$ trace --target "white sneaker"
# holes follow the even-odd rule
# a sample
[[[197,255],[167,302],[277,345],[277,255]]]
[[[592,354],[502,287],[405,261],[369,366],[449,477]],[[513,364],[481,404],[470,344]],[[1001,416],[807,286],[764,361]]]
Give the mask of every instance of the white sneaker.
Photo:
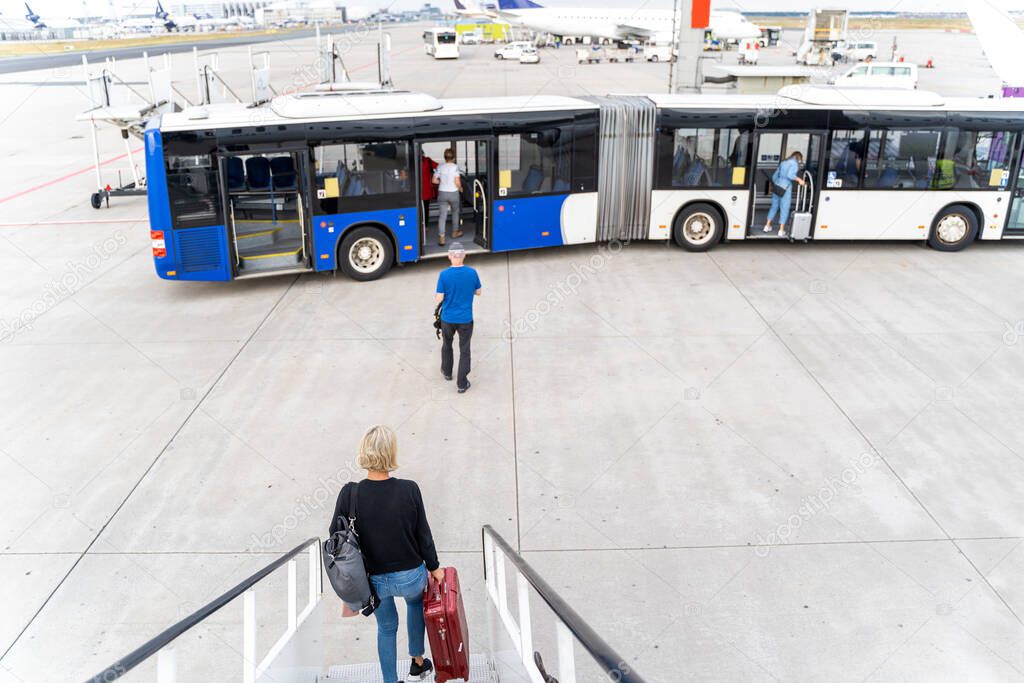
[[[788,235],[787,234],[785,231],[786,230],[780,230],[778,234],[778,237],[780,238],[784,238]]]
[[[771,232],[772,228],[773,229],[771,225],[766,225],[763,227],[763,231],[766,232]]]

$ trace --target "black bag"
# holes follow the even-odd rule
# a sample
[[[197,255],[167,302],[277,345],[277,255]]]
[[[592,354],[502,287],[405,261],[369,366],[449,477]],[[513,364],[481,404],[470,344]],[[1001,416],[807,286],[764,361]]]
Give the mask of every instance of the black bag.
[[[779,197],[783,197],[788,191],[788,189],[778,184],[773,181],[771,184],[771,190],[774,195]]]
[[[361,612],[368,617],[380,603],[372,591],[355,529],[357,510],[358,483],[350,483],[345,486],[351,488],[348,518],[338,517],[339,529],[324,541],[322,557],[326,573],[334,590],[351,610]]]
[[[435,309],[434,314],[434,320],[433,324],[435,331],[437,339],[441,340],[442,334],[442,326],[441,315],[442,303],[438,303]]]

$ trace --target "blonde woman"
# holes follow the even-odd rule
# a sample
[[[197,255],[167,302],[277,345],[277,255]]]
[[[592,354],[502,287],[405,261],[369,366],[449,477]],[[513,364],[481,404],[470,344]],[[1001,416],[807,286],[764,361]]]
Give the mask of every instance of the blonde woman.
[[[396,676],[398,614],[394,598],[402,598],[406,601],[409,653],[412,658],[409,680],[422,680],[434,670],[430,660],[423,657],[425,629],[422,601],[429,571],[439,581],[443,579],[420,491],[415,481],[394,478],[389,474],[397,469],[397,438],[390,426],[376,425],[364,434],[359,449],[359,465],[367,470],[367,477],[360,482],[346,484],[339,494],[330,533],[337,531],[339,518],[348,514],[351,495],[356,496],[356,520],[355,524],[371,585],[381,604],[374,611],[378,628],[378,655],[384,683],[401,683]]]

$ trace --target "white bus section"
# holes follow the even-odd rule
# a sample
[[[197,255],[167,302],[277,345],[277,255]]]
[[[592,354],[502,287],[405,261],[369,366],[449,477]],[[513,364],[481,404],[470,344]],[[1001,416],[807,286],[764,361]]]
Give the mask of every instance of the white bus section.
[[[180,670],[188,670],[188,680],[213,680],[227,671],[235,670],[243,683],[377,683],[382,680],[377,662],[348,662],[345,651],[325,651],[324,627],[327,609],[340,609],[340,600],[324,591],[320,538],[310,538],[191,614],[150,639],[89,679],[90,683],[111,683],[139,667],[155,669],[155,683],[178,683]],[[482,528],[486,623],[471,623],[468,637],[470,660],[469,683],[575,683],[600,678],[621,683],[645,683],[632,661],[615,652],[518,552],[489,525]],[[220,662],[202,650],[192,662],[179,657],[175,641],[192,630],[208,626],[222,609],[242,615],[239,626],[207,641],[209,653],[228,643],[236,661]],[[280,574],[285,573],[285,595],[267,594],[279,587]],[[259,648],[257,635],[271,638],[269,647]],[[285,605],[284,629],[277,617],[281,603]],[[300,592],[300,571],[305,572],[305,590]],[[400,672],[408,669],[409,659],[398,662]],[[263,605],[268,598],[274,600],[269,608]],[[366,625],[368,631],[376,626],[370,620]],[[542,627],[553,623],[553,631]]]
[[[934,171],[934,159],[925,159],[925,168],[904,170],[890,188],[842,189],[841,184],[824,177],[816,203],[813,240],[926,240],[937,216],[949,205],[963,204],[976,206],[982,220],[979,225],[978,239],[995,240],[1003,238],[1013,198],[1006,190],[1012,180],[1010,170],[997,171],[973,181],[968,192],[956,188],[939,190],[919,184]],[[775,116],[796,110],[838,110],[849,113],[889,110],[905,116],[903,126],[911,129],[915,114],[940,114],[950,112],[972,112],[979,116],[1024,113],[1024,104],[1011,99],[945,98],[930,92],[886,89],[857,89],[848,91],[828,86],[793,86],[782,89],[777,96],[649,95],[660,110],[674,109],[723,112],[739,110],[756,111],[760,121],[766,124]],[[764,150],[766,139],[788,131],[767,126],[755,127],[754,157],[745,169],[733,169],[744,176],[734,180],[742,186],[726,189],[707,187],[674,190],[652,189],[649,239],[671,239],[674,220],[682,207],[700,201],[720,209],[726,222],[725,234],[727,241],[760,237],[750,203],[757,203],[762,212],[770,197],[763,190],[765,177],[755,179],[752,188],[746,173],[765,174],[777,166],[779,153],[790,151],[777,149],[771,155]],[[793,129],[790,135],[798,135],[819,158],[812,160],[817,164],[826,163],[829,150],[822,147],[834,130]],[[1011,161],[1019,165],[1023,147],[1018,139]],[[822,145],[816,148],[809,143],[816,135]],[[912,185],[914,172],[922,178]],[[805,148],[805,163],[811,161]]]
[[[457,59],[459,56],[459,44],[458,37],[454,29],[433,27],[425,30],[423,34],[424,48],[427,55],[437,59]]]

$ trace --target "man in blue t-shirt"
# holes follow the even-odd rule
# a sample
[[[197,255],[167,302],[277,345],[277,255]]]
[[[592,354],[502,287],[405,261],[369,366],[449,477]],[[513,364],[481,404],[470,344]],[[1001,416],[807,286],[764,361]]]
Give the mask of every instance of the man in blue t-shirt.
[[[446,380],[452,380],[453,360],[453,338],[458,332],[460,352],[457,385],[459,393],[463,393],[471,387],[468,379],[471,357],[470,345],[473,329],[473,297],[481,295],[481,282],[476,270],[464,265],[465,249],[460,242],[454,241],[449,246],[448,255],[451,265],[439,274],[436,290],[436,301],[441,304],[442,343],[442,358],[441,371]]]

